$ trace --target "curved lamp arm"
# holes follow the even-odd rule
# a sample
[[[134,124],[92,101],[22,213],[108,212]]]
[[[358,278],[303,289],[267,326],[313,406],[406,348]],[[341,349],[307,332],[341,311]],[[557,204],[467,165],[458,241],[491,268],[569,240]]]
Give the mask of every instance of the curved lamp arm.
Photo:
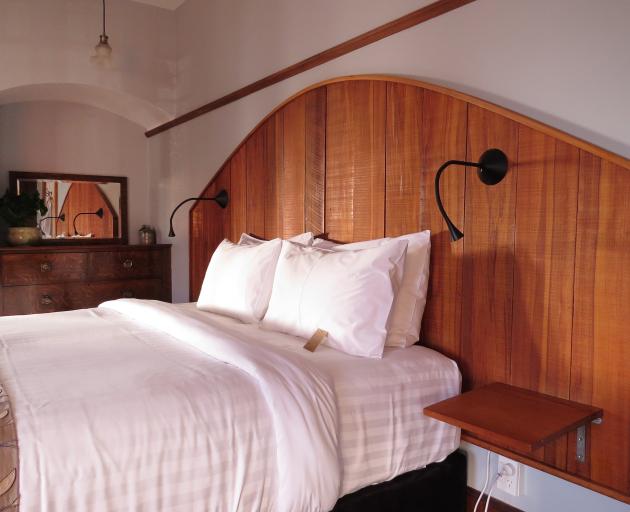
[[[79,235],[79,234],[76,227],[76,221],[79,216],[84,215],[95,215],[102,219],[104,215],[104,211],[103,208],[99,208],[97,211],[93,212],[81,212],[76,215],[73,219],[73,225],[74,233],[75,235]]]
[[[42,227],[41,226],[44,221],[50,219],[58,219],[63,222],[65,222],[65,213],[60,214],[62,215],[56,216],[50,216],[44,217],[39,221],[38,226],[41,231],[42,229]]]
[[[173,219],[175,214],[180,207],[186,203],[192,201],[214,201],[223,209],[227,207],[229,200],[227,191],[223,189],[216,196],[212,197],[194,197],[188,198],[179,203],[172,212],[170,217],[169,224],[170,227],[168,237],[176,237],[173,227]]]
[[[443,206],[440,194],[439,184],[441,176],[445,169],[451,165],[456,165],[473,167],[477,167],[477,175],[482,182],[487,185],[497,185],[505,176],[508,169],[508,159],[504,152],[498,149],[490,149],[483,153],[480,158],[479,162],[472,162],[457,160],[450,160],[444,163],[438,170],[435,177],[435,195],[438,208],[448,227],[453,242],[461,239],[464,235],[453,223],[447,214]]]

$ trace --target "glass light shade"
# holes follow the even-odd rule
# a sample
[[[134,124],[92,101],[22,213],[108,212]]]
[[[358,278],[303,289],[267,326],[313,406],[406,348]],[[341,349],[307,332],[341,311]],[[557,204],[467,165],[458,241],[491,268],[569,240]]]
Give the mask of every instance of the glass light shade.
[[[112,60],[112,49],[108,42],[108,35],[100,35],[99,43],[95,46],[95,50],[94,54],[91,58],[91,62],[104,67],[108,67],[111,66]]]

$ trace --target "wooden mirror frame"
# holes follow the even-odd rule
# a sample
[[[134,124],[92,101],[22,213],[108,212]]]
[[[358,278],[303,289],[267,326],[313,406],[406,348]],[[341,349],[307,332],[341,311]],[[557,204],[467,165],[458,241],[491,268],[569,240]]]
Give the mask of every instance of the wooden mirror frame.
[[[74,239],[69,238],[61,239],[43,239],[39,245],[74,245],[97,244],[124,245],[128,244],[128,202],[127,177],[116,176],[75,174],[21,171],[9,171],[9,189],[13,192],[17,193],[17,184],[20,179],[64,180],[71,181],[94,182],[100,183],[104,182],[117,183],[121,186],[120,195],[120,236],[116,238],[98,238],[92,239],[88,238]]]

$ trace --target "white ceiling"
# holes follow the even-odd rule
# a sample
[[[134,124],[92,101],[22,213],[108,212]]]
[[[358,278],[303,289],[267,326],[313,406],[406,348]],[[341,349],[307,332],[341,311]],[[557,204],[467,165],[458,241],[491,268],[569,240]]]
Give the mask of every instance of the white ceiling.
[[[184,3],[185,0],[134,0],[134,1],[155,6],[167,9],[173,10],[177,9],[180,5]]]

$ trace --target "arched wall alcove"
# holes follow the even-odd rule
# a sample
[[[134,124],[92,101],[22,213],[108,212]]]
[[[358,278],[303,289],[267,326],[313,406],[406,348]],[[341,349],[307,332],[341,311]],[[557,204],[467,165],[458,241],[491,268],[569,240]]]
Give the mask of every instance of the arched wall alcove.
[[[129,94],[107,88],[89,84],[69,83],[39,83],[37,84],[27,84],[0,90],[0,106],[8,104],[37,101],[50,101],[76,103],[91,106],[117,115],[137,124],[146,130],[169,120],[172,116],[165,110],[152,104],[147,101]]]
[[[8,185],[8,172],[12,170],[25,171],[42,171],[60,173],[124,176],[128,178],[129,224],[130,241],[135,242],[138,228],[149,221],[150,204],[148,200],[149,178],[148,140],[144,135],[145,130],[170,118],[168,113],[146,101],[128,94],[110,90],[105,87],[82,84],[32,84],[0,90],[0,195]]]

